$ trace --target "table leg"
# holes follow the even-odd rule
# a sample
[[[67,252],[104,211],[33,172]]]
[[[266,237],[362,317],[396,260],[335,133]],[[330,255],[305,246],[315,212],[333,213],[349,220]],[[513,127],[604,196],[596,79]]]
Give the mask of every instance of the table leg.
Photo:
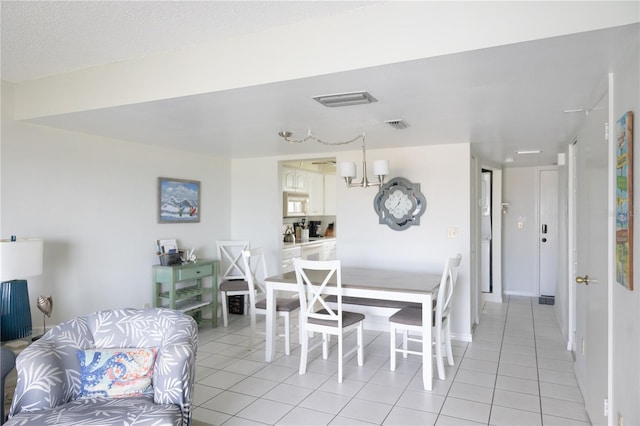
[[[273,361],[275,354],[276,328],[275,326],[276,322],[275,297],[276,292],[271,285],[267,284],[266,297],[266,336],[265,357],[265,361],[269,362]]]
[[[433,371],[432,370],[432,322],[432,297],[430,296],[425,300],[423,301],[422,310],[423,338],[422,337],[423,377],[423,385],[425,390],[430,391],[432,390]]]

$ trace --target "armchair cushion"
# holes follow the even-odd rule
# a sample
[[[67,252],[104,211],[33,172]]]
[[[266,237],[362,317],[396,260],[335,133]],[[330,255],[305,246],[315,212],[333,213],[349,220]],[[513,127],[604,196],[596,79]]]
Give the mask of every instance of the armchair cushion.
[[[119,349],[93,349],[77,351],[81,367],[81,384],[80,397],[102,396],[109,397],[119,397],[136,396],[153,391],[151,380],[157,350],[153,348],[137,348]]]
[[[90,424],[76,419],[86,416],[85,420],[94,419],[97,410],[105,410],[113,414],[109,421],[96,420],[100,425],[145,424],[151,418],[158,424],[188,425],[190,421],[192,392],[195,374],[195,359],[197,344],[197,326],[193,318],[180,312],[162,308],[143,309],[121,309],[102,311],[67,321],[55,327],[19,354],[16,365],[18,378],[7,425],[47,424],[44,418],[55,419],[66,424]],[[157,348],[152,377],[153,395],[121,398],[96,397],[82,398],[82,369],[77,351],[95,349],[123,349],[128,348]],[[158,418],[161,414],[168,416],[158,423]],[[115,412],[121,412],[121,417],[116,416]]]

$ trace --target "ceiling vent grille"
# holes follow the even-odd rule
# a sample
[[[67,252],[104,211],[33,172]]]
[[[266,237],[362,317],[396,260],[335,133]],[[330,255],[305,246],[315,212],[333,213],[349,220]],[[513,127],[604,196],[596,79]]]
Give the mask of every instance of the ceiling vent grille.
[[[378,101],[372,95],[365,91],[359,91],[357,92],[352,92],[335,94],[314,96],[313,99],[327,107],[338,107],[372,103]]]
[[[397,130],[401,130],[406,128],[410,126],[403,120],[401,119],[396,119],[394,120],[388,120],[384,122],[386,123]]]

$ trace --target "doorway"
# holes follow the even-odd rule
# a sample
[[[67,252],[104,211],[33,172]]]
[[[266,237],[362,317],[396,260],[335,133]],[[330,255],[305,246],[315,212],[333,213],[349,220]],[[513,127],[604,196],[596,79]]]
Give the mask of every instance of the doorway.
[[[538,169],[538,223],[539,227],[538,232],[538,281],[539,303],[544,304],[554,304],[558,278],[558,239],[559,235],[558,222],[558,169]]]
[[[492,278],[492,183],[492,170],[482,169],[481,176],[480,207],[480,288],[483,293],[492,293],[493,289]]]
[[[610,250],[608,241],[611,230],[610,218],[605,213],[610,202],[609,189],[611,185],[609,171],[610,145],[603,140],[608,119],[609,100],[606,92],[602,99],[587,116],[584,128],[580,133],[574,146],[575,154],[575,196],[570,200],[575,207],[575,253],[576,257],[575,276],[570,285],[575,287],[575,358],[574,371],[585,402],[586,409],[593,424],[608,424],[608,417],[606,406],[609,396],[609,385],[608,381],[610,364],[609,357],[609,295],[608,291]],[[582,284],[577,284],[576,278],[581,278]]]

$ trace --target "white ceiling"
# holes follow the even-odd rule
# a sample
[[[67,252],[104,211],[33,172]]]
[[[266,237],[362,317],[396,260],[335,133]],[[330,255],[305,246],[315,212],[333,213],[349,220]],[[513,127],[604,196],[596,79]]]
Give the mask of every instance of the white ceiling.
[[[321,139],[333,141],[349,139],[365,131],[369,148],[471,142],[473,149],[486,159],[502,163],[506,157],[516,157],[508,166],[546,165],[555,163],[556,153],[564,150],[585,112],[565,113],[565,109],[591,109],[601,96],[608,71],[630,52],[638,52],[639,25],[618,27],[331,74],[196,95],[41,117],[31,121],[41,124],[130,141],[234,157],[248,157],[297,154],[310,155],[328,151],[326,147],[309,142],[293,146],[280,140],[276,133],[285,129],[302,138],[310,128]],[[2,1],[2,80],[18,82],[173,50],[210,40],[263,31],[274,26],[369,6],[371,2],[18,2]],[[310,98],[315,95],[365,89],[380,101],[374,104],[327,109]],[[411,126],[401,131],[389,127],[383,121],[402,118]],[[514,150],[542,149],[542,155],[518,157]],[[330,150],[356,148],[350,145]]]

